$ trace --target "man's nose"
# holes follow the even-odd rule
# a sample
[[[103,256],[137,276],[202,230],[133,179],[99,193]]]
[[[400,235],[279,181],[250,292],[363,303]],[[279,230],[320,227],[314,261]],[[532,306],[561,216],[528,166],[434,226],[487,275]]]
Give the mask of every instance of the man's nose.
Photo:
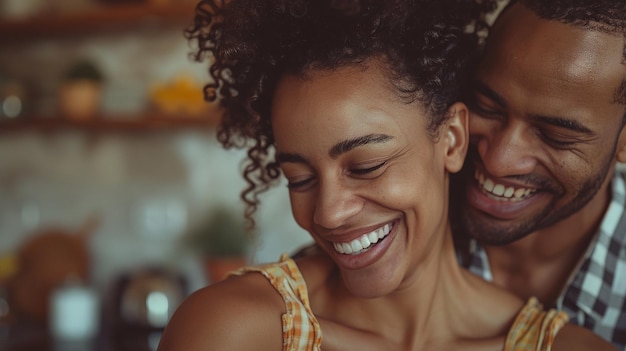
[[[533,171],[536,166],[537,160],[535,152],[537,148],[537,141],[532,134],[532,131],[522,121],[509,120],[499,121],[485,120],[481,118],[470,118],[470,134],[474,144],[475,144],[482,164],[490,174],[496,177],[502,177],[529,174]]]

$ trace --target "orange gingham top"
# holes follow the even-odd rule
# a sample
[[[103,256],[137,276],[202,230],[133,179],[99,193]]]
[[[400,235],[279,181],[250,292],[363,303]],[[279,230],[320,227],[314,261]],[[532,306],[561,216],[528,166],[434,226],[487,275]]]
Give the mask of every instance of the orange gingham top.
[[[249,272],[258,272],[263,274],[271,284],[280,294],[285,302],[286,311],[282,316],[283,346],[283,351],[321,351],[322,336],[319,324],[310,307],[306,284],[295,262],[284,253],[278,263],[274,263],[251,267],[244,267],[232,273],[235,275],[239,275]]]
[[[531,297],[525,306],[517,316],[507,336],[504,351],[550,351],[556,335],[561,328],[568,322],[569,318],[565,312],[552,309],[544,312],[542,304],[535,298]]]
[[[283,343],[283,351],[320,351],[321,347],[322,337],[319,324],[310,307],[306,284],[295,262],[284,253],[279,262],[242,268],[232,273],[234,275],[240,275],[250,272],[258,272],[264,275],[269,282],[280,294],[285,302],[286,312],[282,317]],[[566,313],[554,310],[544,311],[542,306],[534,296],[526,304],[518,314],[506,338],[504,351],[550,351],[557,332],[569,321]]]

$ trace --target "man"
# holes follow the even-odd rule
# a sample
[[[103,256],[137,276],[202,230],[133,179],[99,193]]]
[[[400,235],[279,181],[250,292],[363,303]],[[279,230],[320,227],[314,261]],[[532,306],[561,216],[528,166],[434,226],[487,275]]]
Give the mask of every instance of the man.
[[[514,0],[503,11],[492,28],[483,57],[476,70],[468,103],[472,112],[470,123],[471,150],[466,163],[466,171],[457,180],[462,183],[457,208],[460,212],[455,219],[459,234],[474,238],[467,246],[460,245],[459,252],[472,271],[525,298],[536,296],[547,306],[555,306],[568,312],[572,322],[589,328],[621,349],[626,349],[626,223],[624,178],[615,168],[617,162],[626,162],[626,1]]]

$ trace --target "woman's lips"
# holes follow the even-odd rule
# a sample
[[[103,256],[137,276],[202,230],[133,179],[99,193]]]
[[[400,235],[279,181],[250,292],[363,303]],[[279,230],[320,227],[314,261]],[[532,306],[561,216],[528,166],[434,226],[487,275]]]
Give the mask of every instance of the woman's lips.
[[[334,250],[341,254],[349,254],[356,255],[368,249],[384,238],[390,233],[393,226],[393,223],[388,223],[377,229],[369,233],[363,235],[348,242],[337,242],[333,243]]]

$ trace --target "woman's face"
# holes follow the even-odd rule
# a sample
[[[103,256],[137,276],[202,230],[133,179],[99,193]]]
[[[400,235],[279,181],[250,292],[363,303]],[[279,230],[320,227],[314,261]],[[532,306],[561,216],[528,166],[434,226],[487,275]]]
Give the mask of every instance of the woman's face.
[[[466,126],[464,109],[443,126],[436,141],[427,133],[427,119],[419,103],[407,104],[396,96],[381,65],[371,64],[366,67],[347,67],[333,71],[313,71],[304,79],[288,76],[280,82],[273,101],[272,120],[278,162],[288,181],[292,211],[297,223],[307,231],[337,264],[347,288],[357,296],[370,297],[386,295],[415,275],[417,263],[436,253],[447,229],[447,171],[456,171],[461,167],[466,145]]]

